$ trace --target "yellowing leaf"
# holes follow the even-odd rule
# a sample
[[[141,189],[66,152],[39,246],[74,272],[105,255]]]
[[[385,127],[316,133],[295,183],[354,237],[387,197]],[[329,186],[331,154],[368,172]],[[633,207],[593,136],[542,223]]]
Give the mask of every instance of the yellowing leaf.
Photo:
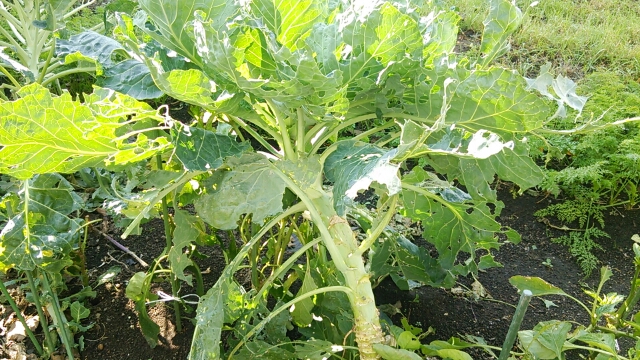
[[[31,84],[18,91],[19,100],[0,102],[0,118],[2,122],[0,129],[0,172],[22,179],[27,179],[36,174],[51,173],[71,173],[86,167],[114,164],[122,164],[142,160],[169,146],[168,141],[163,137],[152,139],[142,134],[130,138],[125,136],[131,123],[138,121],[149,121],[149,126],[153,125],[155,113],[149,106],[126,96],[103,89],[96,88],[94,94],[87,96],[85,103],[73,101],[69,93],[64,93],[60,96],[54,96],[45,88],[38,84]]]

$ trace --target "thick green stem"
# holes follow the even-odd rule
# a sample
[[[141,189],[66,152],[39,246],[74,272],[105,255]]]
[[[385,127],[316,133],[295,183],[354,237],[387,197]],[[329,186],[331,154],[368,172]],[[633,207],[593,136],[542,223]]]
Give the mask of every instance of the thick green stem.
[[[34,279],[32,271],[25,271],[28,281],[33,297],[37,312],[39,316],[45,337],[45,341],[48,348],[46,353],[52,353],[56,349],[54,341],[49,331],[48,321],[42,309],[42,305],[40,301],[40,294]]]
[[[369,275],[365,268],[365,264],[358,247],[357,241],[346,219],[337,215],[333,205],[332,198],[322,190],[312,187],[304,189],[300,188],[297,183],[283,174],[277,172],[287,184],[287,185],[307,206],[312,219],[320,231],[324,245],[328,250],[336,267],[343,275],[346,286],[353,291],[348,296],[354,317],[354,331],[360,354],[360,358],[364,360],[379,359],[378,355],[373,349],[373,344],[381,343],[384,339]]]
[[[619,321],[624,320],[627,316],[630,309],[634,308],[636,304],[640,298],[640,293],[639,289],[640,283],[639,279],[640,275],[640,264],[638,264],[638,259],[636,259],[636,267],[633,278],[631,282],[631,286],[629,294],[623,303],[617,311],[616,316]]]
[[[45,355],[40,344],[37,340],[34,334],[29,327],[26,320],[17,305],[13,299],[10,295],[3,281],[0,280],[0,290],[7,301],[16,315],[18,319],[22,324],[25,329],[25,331],[32,343],[37,352],[41,356]]]
[[[297,115],[298,118],[297,123],[297,133],[296,148],[299,154],[303,154],[305,150],[305,122],[302,108],[297,108]]]
[[[373,349],[373,344],[382,342],[384,338],[379,320],[379,314],[375,304],[375,300],[368,272],[366,271],[364,261],[359,251],[357,242],[348,222],[336,214],[332,204],[331,198],[324,194],[323,196],[312,198],[313,203],[319,211],[322,220],[331,236],[327,238],[323,236],[323,241],[333,259],[342,258],[344,266],[335,265],[345,278],[345,285],[354,291],[348,294],[353,313],[355,324],[354,330],[360,354],[362,360],[376,359],[380,358]]]

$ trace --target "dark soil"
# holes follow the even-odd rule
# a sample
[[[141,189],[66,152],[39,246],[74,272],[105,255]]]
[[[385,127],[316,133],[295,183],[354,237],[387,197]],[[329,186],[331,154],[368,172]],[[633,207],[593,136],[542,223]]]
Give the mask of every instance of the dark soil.
[[[84,360],[117,360],[122,359],[145,360],[182,360],[187,358],[194,329],[191,320],[195,311],[195,306],[191,313],[183,313],[182,332],[176,332],[175,320],[171,306],[161,303],[149,307],[149,315],[160,327],[160,341],[154,348],[150,347],[142,335],[138,323],[138,318],[133,302],[125,296],[127,282],[135,272],[147,270],[127,255],[113,246],[108,240],[98,235],[90,242],[86,252],[88,265],[91,270],[92,280],[103,273],[112,266],[120,266],[123,270],[112,283],[108,283],[97,288],[97,295],[92,304],[90,321],[96,324],[85,336],[85,349],[82,353]],[[124,240],[120,239],[116,230],[112,232],[113,237],[148,263],[161,253],[165,245],[164,227],[161,220],[157,219],[145,225],[141,236],[131,236]],[[208,258],[197,261],[203,273],[205,289],[211,288],[223,270],[225,262],[220,250],[215,247],[200,247],[199,251]],[[158,285],[154,290],[170,293],[170,287]],[[192,294],[196,291],[191,288],[183,288],[181,294]]]
[[[479,299],[470,291],[460,295],[454,295],[453,291],[435,288],[423,287],[407,292],[400,291],[392,281],[385,281],[375,291],[378,304],[396,304],[400,302],[402,312],[411,323],[421,325],[425,330],[428,326],[435,328],[435,335],[428,339],[446,340],[453,336],[470,335],[482,337],[491,345],[501,347],[509,327],[519,296],[516,289],[509,284],[509,278],[516,275],[540,277],[589,305],[589,298],[582,292],[585,287],[596,289],[599,281],[600,272],[596,271],[587,279],[565,247],[551,242],[551,238],[561,235],[561,231],[553,231],[534,217],[534,212],[548,205],[549,200],[526,195],[514,199],[508,191],[501,191],[498,196],[506,205],[499,222],[518,231],[522,237],[522,242],[517,245],[506,243],[496,254],[496,259],[505,266],[479,273],[478,280],[487,292],[487,296]],[[603,266],[609,266],[614,274],[602,291],[628,294],[634,270],[631,236],[639,231],[636,221],[638,211],[609,214],[606,221],[611,240],[601,243],[605,251],[596,253]],[[556,319],[588,324],[588,313],[574,301],[562,296],[548,296],[557,306],[546,307],[542,300],[534,298],[529,306],[521,329],[532,329],[538,322]],[[472,279],[460,279],[460,287],[471,289]],[[475,353],[474,359],[483,358],[483,354]],[[621,347],[633,345],[622,342]]]
[[[514,199],[507,189],[498,193],[506,206],[500,219],[502,224],[514,228],[523,236],[519,245],[505,244],[495,256],[505,267],[491,269],[479,274],[478,278],[488,296],[477,298],[469,290],[474,279],[460,279],[456,291],[424,287],[405,292],[401,291],[390,281],[384,281],[375,290],[378,305],[389,304],[397,306],[411,323],[426,329],[431,326],[436,332],[426,341],[468,334],[482,337],[491,345],[500,346],[506,334],[519,296],[515,288],[509,284],[509,277],[516,275],[539,276],[584,301],[588,301],[582,290],[584,286],[596,287],[599,271],[586,279],[565,248],[551,242],[550,238],[560,234],[537,221],[533,214],[550,200],[524,195]],[[86,323],[94,323],[93,328],[83,335],[85,347],[82,353],[82,359],[118,360],[123,359],[144,360],[187,359],[194,327],[189,320],[194,313],[184,314],[183,330],[177,333],[172,310],[163,303],[150,307],[149,314],[161,327],[161,340],[154,348],[150,348],[141,333],[133,303],[125,297],[126,282],[136,272],[145,270],[142,266],[112,245],[102,236],[95,233],[86,250],[89,273],[92,282],[112,266],[120,266],[122,271],[113,282],[98,286],[96,298],[90,302],[91,314]],[[626,294],[633,271],[632,235],[639,232],[635,221],[638,211],[612,214],[605,220],[613,240],[601,243],[605,251],[597,253],[603,264],[610,266],[615,274],[605,287],[605,291]],[[532,299],[522,328],[530,329],[539,321],[555,319],[585,322],[587,317],[583,309],[568,298],[548,297],[558,306],[547,308],[540,299]],[[162,221],[154,220],[144,226],[143,235],[130,237],[120,242],[148,262],[161,253],[165,243]],[[211,287],[224,267],[224,260],[218,247],[206,247],[199,250],[209,258],[200,261],[199,265],[205,274],[205,289]],[[116,239],[120,240],[118,232],[108,221],[106,231]],[[192,288],[183,288],[181,294],[195,293]],[[483,353],[471,353],[476,360],[484,358]],[[155,290],[169,290],[158,285]],[[396,315],[393,320],[399,322],[400,316]]]

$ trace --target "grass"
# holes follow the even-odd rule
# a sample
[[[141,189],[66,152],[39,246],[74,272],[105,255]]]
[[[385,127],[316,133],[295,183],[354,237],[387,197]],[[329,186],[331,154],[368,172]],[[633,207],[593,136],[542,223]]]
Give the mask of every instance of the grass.
[[[539,66],[547,62],[551,62],[556,73],[560,73],[577,80],[589,73],[606,70],[640,79],[640,2],[627,0],[542,0],[535,6],[531,7],[532,0],[517,1],[517,5],[526,12],[522,27],[513,37],[513,51],[503,60],[527,75],[537,72]],[[479,33],[483,27],[482,22],[488,9],[488,0],[444,0],[448,5],[456,7],[463,19],[460,25],[462,30]]]
[[[553,73],[570,77],[578,83],[577,93],[590,97],[580,118],[555,119],[547,126],[559,129],[573,128],[580,119],[601,118],[605,123],[640,116],[640,6],[640,0],[542,0],[535,6],[530,7],[534,0],[516,0],[519,7],[525,12],[522,26],[512,37],[512,50],[499,60],[506,66],[518,70],[527,77],[537,77],[541,65],[551,63]],[[582,231],[570,231],[553,241],[566,245],[587,276],[598,266],[597,250],[602,248],[599,243],[610,240],[605,228],[604,215],[612,206],[637,209],[640,190],[638,179],[640,168],[640,129],[638,123],[573,136],[548,136],[545,143],[539,139],[532,140],[531,154],[545,165],[545,179],[538,189],[556,197],[557,203],[535,213],[539,217],[549,217],[551,222],[578,227]],[[489,4],[489,0],[443,0],[446,5],[455,7],[461,15],[461,42],[465,45],[462,50],[479,51],[480,37]]]

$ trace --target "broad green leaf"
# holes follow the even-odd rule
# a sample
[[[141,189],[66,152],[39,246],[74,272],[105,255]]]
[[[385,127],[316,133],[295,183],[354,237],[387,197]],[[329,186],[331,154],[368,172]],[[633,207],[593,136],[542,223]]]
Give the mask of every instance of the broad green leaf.
[[[71,36],[68,40],[60,39],[56,41],[56,55],[65,59],[65,63],[68,64],[79,61],[88,61],[94,63],[99,69],[98,74],[101,75],[104,68],[108,68],[114,65],[112,58],[117,51],[124,53],[125,49],[119,42],[111,38],[92,31],[86,31],[79,34]]]
[[[534,130],[541,127],[549,112],[548,106],[535,94],[527,90],[527,85],[523,78],[516,72],[499,68],[491,68],[487,70],[477,70],[472,72],[458,84],[447,88],[451,90],[449,108],[446,114],[446,124],[455,124],[472,132],[480,130],[488,130],[499,135]]]
[[[520,291],[526,290],[530,290],[534,296],[553,295],[567,295],[562,289],[552,285],[540,278],[536,277],[527,277],[518,275],[510,278],[508,281]]]
[[[235,359],[262,360],[294,360],[298,358],[295,354],[280,346],[275,346],[262,340],[255,340],[246,343],[244,347],[232,358]]]
[[[458,23],[461,17],[454,12],[441,11],[434,16],[421,19],[421,25],[426,27],[425,31],[430,34],[430,38],[423,48],[423,57],[427,59],[426,63],[429,64],[443,53],[449,53],[453,52],[458,39]]]
[[[0,233],[0,267],[5,270],[14,267],[19,270],[32,270],[39,266],[55,263],[57,260],[67,258],[73,248],[77,247],[79,232],[82,220],[68,217],[73,213],[82,208],[83,200],[73,191],[73,187],[61,176],[57,174],[45,174],[35,176],[31,179],[24,182],[19,195],[20,202],[17,204],[19,211],[7,221]]]
[[[201,197],[195,203],[196,210],[203,220],[218,229],[233,229],[237,227],[237,222],[242,214],[252,214],[252,222],[259,224],[267,217],[282,212],[282,199],[284,192],[285,184],[277,174],[275,169],[266,158],[257,154],[246,154],[238,158],[230,158],[227,164],[232,169],[218,186],[219,190]]]
[[[64,59],[65,64],[77,62],[89,62],[95,64],[97,75],[101,76],[97,82],[99,86],[111,89],[131,96],[136,99],[154,99],[163,95],[154,82],[146,65],[138,60],[129,59],[118,62],[112,60],[116,55],[121,56],[126,53],[124,47],[114,39],[92,31],[86,31],[71,37],[67,40],[57,40],[56,45],[56,54]]]
[[[581,329],[577,334],[572,337],[572,340],[576,340],[584,343],[590,346],[604,350],[608,352],[614,357],[617,353],[616,349],[617,347],[617,343],[614,334],[602,333],[598,333],[588,332],[583,329]]]
[[[192,283],[192,275],[184,275],[184,271],[188,266],[192,265],[192,261],[183,250],[188,247],[199,238],[206,236],[206,231],[204,222],[197,216],[190,215],[186,212],[181,210],[176,210],[174,217],[175,228],[173,232],[173,245],[169,251],[168,257],[173,273],[180,279],[186,281],[190,286]]]
[[[176,149],[176,155],[187,171],[207,171],[214,170],[221,166],[225,158],[232,156],[238,156],[249,148],[249,143],[240,143],[230,136],[216,133],[202,129],[185,125],[176,125],[179,127],[172,129],[173,142]]]
[[[450,273],[443,269],[436,259],[432,258],[427,249],[417,246],[400,234],[387,239],[381,244],[373,248],[371,256],[371,267],[372,277],[379,277],[390,274],[398,287],[404,290],[409,290],[409,281],[414,281],[424,284],[435,286],[451,287],[455,282]]]
[[[297,325],[301,327],[307,327],[313,320],[313,316],[312,312],[315,302],[314,297],[309,297],[295,303],[290,310],[291,316],[294,322]],[[302,286],[296,296],[299,297],[310,291],[317,289],[318,287],[315,283],[308,267],[302,283]]]
[[[437,355],[442,358],[444,359],[459,360],[473,360],[473,358],[468,354],[467,353],[460,350],[454,349],[441,349],[436,351]]]
[[[467,190],[473,199],[482,199],[493,202],[497,200],[495,191],[490,188],[490,183],[494,182],[494,178],[497,174],[501,179],[514,182],[522,189],[530,188],[540,183],[544,178],[542,170],[528,155],[528,150],[524,143],[516,141],[513,150],[505,148],[497,154],[486,159],[461,158],[456,156],[432,156],[426,160],[438,173],[445,174],[450,178],[457,178],[461,184],[466,186]]]
[[[403,331],[396,339],[398,346],[403,349],[412,350],[416,350],[420,349],[421,344],[418,338],[413,334],[409,331]]]
[[[130,59],[122,61],[112,67],[105,69],[104,76],[98,79],[97,84],[102,87],[114,90],[132,97],[139,100],[152,99],[156,99],[165,94],[156,86],[147,66],[139,61]]]
[[[483,23],[485,28],[484,28],[480,50],[483,54],[482,64],[485,66],[489,65],[495,58],[507,52],[510,48],[508,38],[521,24],[523,16],[521,10],[516,6],[514,2],[507,0],[491,0],[489,14]]]
[[[240,10],[240,2],[235,0],[228,1],[224,0],[182,0],[178,2],[173,0],[139,0],[139,4],[152,20],[155,25],[157,31],[150,30],[146,33],[166,47],[175,51],[196,63],[200,63],[200,56],[197,51],[198,47],[194,38],[194,29],[189,22],[194,19],[194,13],[199,10],[211,16],[211,26],[215,29],[221,29],[231,22]]]
[[[479,130],[474,133],[471,133],[463,129],[453,126],[440,130],[437,126],[431,127],[426,126],[410,121],[406,121],[401,127],[400,143],[396,156],[396,160],[404,160],[408,158],[422,156],[427,154],[432,155],[453,155],[459,158],[482,159],[486,159],[501,152],[504,149],[513,149],[514,145],[514,141],[503,141],[497,134],[484,130]]]
[[[73,320],[77,323],[80,323],[81,320],[86,318],[90,315],[90,310],[83,306],[80,302],[76,301],[74,301],[70,306],[69,311],[70,309],[71,316]]]
[[[338,215],[344,215],[350,200],[354,199],[360,190],[367,190],[373,181],[387,187],[387,191],[391,195],[398,193],[401,187],[401,182],[398,176],[399,164],[391,163],[396,151],[388,152],[371,145],[346,141],[341,143],[333,153],[326,159],[324,170],[328,180],[334,182],[334,205]]]
[[[221,354],[220,351],[220,340],[222,328],[225,318],[224,303],[225,295],[223,291],[224,286],[223,282],[230,282],[225,278],[221,278],[201,299],[197,309],[196,320],[196,327],[189,355],[189,360],[204,360],[219,359]]]
[[[387,345],[376,343],[378,344],[373,344],[373,348],[379,356],[386,360],[421,360],[422,357],[411,351],[406,350],[402,349],[397,349]]]
[[[571,323],[553,320],[552,321],[542,322],[535,326],[533,330],[519,331],[518,336],[521,344],[525,351],[531,354],[538,359],[563,359],[562,355],[564,344],[567,339],[568,334],[571,329]]]
[[[288,311],[282,311],[270,320],[264,327],[262,331],[263,337],[264,335],[264,340],[272,344],[278,344],[292,341],[287,337],[288,328],[292,327],[290,320],[291,319]],[[274,309],[276,309],[283,305],[282,301],[280,301],[275,305]]]
[[[323,2],[308,0],[297,1],[295,0],[255,0],[251,2],[251,9],[257,18],[261,19],[264,23],[276,36],[277,41],[292,50],[295,50],[297,41],[309,31],[320,14],[322,10],[318,7]]]
[[[475,253],[477,249],[487,249],[498,248],[498,243],[495,237],[496,233],[501,231],[501,225],[494,220],[501,210],[501,202],[492,212],[487,202],[477,201],[471,202],[462,196],[438,195],[448,184],[435,182],[428,172],[416,167],[412,172],[404,176],[403,181],[406,185],[401,194],[401,198],[404,208],[400,213],[416,221],[422,221],[424,229],[423,238],[435,245],[439,255],[438,261],[444,269],[462,274],[476,270]],[[471,258],[463,265],[457,269],[454,267],[456,260],[461,252],[470,254]],[[483,265],[489,264],[489,259],[484,259]],[[449,201],[458,199],[460,202]]]
[[[361,1],[357,1],[344,9],[344,14],[340,19],[339,26],[344,27],[343,36],[345,43],[350,46],[350,52],[343,55],[349,60],[341,64],[345,84],[355,83],[364,91],[376,86],[377,75],[386,66],[393,62],[401,60],[405,56],[412,57],[418,55],[422,50],[422,38],[416,20],[407,15],[402,13],[390,3],[386,3],[381,6],[375,3]]]
[[[18,91],[20,99],[10,102],[0,102],[0,116],[3,120],[3,125],[0,130],[0,172],[25,180],[36,174],[56,172],[71,173],[86,167],[124,164],[145,159],[166,148],[171,144],[163,137],[152,139],[142,133],[132,137],[124,136],[132,125],[140,121],[154,121],[156,117],[155,111],[145,104],[126,96],[102,89],[96,88],[93,94],[86,95],[84,104],[73,100],[68,93],[55,97],[39,84],[31,84]]]

